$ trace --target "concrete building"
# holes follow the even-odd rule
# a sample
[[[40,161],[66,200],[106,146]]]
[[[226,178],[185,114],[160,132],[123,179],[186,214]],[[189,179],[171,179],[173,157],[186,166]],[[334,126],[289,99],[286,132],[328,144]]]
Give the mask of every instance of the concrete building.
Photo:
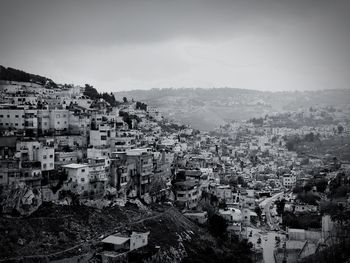
[[[84,191],[88,191],[89,189],[90,178],[89,175],[89,166],[86,164],[81,164],[71,163],[73,164],[68,164],[61,167],[66,171],[68,178],[67,176],[67,180],[65,183],[65,188],[72,191],[73,192],[78,194],[82,194]]]
[[[294,175],[289,174],[285,174],[284,176],[283,174],[282,181],[282,185],[287,188],[293,188],[296,184],[296,176]]]
[[[148,195],[149,193],[151,182],[154,174],[153,171],[153,155],[150,151],[150,149],[142,148],[138,149],[134,149],[126,151],[127,162],[134,165],[135,169],[129,173],[134,186],[136,186],[137,195],[142,198],[145,198],[145,195]]]
[[[179,206],[184,206],[185,208],[192,209],[196,207],[197,207],[199,199],[201,195],[201,190],[200,192],[199,186],[197,182],[193,180],[189,180],[185,181],[175,182],[176,202],[177,202]]]

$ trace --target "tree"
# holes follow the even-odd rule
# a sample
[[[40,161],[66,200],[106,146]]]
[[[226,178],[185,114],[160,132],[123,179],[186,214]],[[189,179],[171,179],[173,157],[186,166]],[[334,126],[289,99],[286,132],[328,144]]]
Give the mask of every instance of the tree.
[[[241,159],[240,164],[241,171],[243,171],[244,165],[244,163]]]
[[[107,102],[113,107],[117,106],[118,104],[118,102],[116,100],[114,95],[112,94],[114,93],[101,93],[103,94],[98,95],[102,98]]]
[[[218,197],[212,194],[210,197],[210,203],[213,204],[217,204],[219,201],[219,199],[217,198]]]
[[[304,140],[308,142],[313,142],[315,139],[315,137],[312,131],[311,133],[309,133],[304,136]]]
[[[225,237],[227,228],[227,223],[225,219],[219,215],[215,214],[210,217],[209,218],[209,223],[208,227],[209,231],[214,237],[223,238]]]
[[[225,200],[221,200],[220,202],[219,200],[218,208],[221,209],[226,209],[227,207],[226,201]]]
[[[292,141],[287,141],[286,146],[288,150],[289,151],[293,151],[295,146],[295,143]]]
[[[334,198],[338,198],[345,197],[349,192],[350,194],[350,186],[348,185],[342,185],[337,188],[332,196]]]
[[[126,97],[123,97],[123,102],[125,103],[129,102],[128,101]]]
[[[91,85],[87,84],[85,84],[85,89],[83,94],[93,100],[98,99],[99,99],[100,96],[96,89]]]
[[[275,181],[271,180],[270,182],[269,180],[269,185],[271,188],[275,188],[276,186],[276,185]]]
[[[320,197],[311,193],[300,193],[297,195],[297,199],[298,199],[304,203],[311,205],[317,205],[317,201],[321,198]]]
[[[340,123],[337,127],[338,133],[341,134],[343,132],[344,128]]]
[[[228,182],[230,186],[236,187],[238,183],[238,182],[237,178],[233,177],[231,177]]]
[[[323,193],[324,193],[327,187],[328,183],[329,182],[325,179],[319,179],[321,180],[317,180],[315,184],[318,192]]]
[[[264,186],[262,182],[257,182],[254,186],[254,190],[261,190]]]
[[[304,185],[303,190],[304,188],[304,192],[308,192],[311,191],[314,185],[314,184],[313,180],[310,180]]]
[[[261,206],[256,206],[254,210],[257,215],[259,219],[260,221],[261,219],[262,211],[260,207]]]
[[[137,101],[136,104],[136,109],[142,110],[146,111],[147,109],[147,104]]]
[[[278,215],[283,215],[284,211],[284,209],[286,201],[285,199],[281,199],[283,200],[279,200],[275,202],[276,204],[276,211]]]
[[[240,186],[245,187],[247,185],[246,182],[245,182],[243,177],[242,176],[238,176],[237,181],[238,185],[242,185]]]

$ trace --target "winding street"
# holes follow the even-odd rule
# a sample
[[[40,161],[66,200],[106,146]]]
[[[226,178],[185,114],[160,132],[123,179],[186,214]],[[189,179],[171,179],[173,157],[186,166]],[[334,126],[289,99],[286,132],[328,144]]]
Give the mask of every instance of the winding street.
[[[276,226],[276,225],[273,221],[271,215],[270,207],[271,203],[280,197],[285,193],[282,192],[280,193],[278,193],[269,198],[267,198],[260,203],[259,206],[264,210],[266,218],[267,224],[269,225],[270,229],[274,229]]]
[[[275,262],[273,253],[275,248],[275,238],[278,237],[284,240],[285,235],[272,231],[265,231],[263,227],[259,229],[251,227],[246,227],[244,232],[249,241],[253,244],[255,249],[262,249],[263,253],[263,261],[266,263],[271,263]],[[276,229],[277,225],[273,221],[271,215],[270,206],[272,202],[276,200],[284,194],[283,192],[275,194],[271,197],[265,199],[259,204],[260,208],[265,212],[266,220],[270,230]],[[261,238],[261,243],[257,243],[259,238]],[[252,235],[247,236],[251,231]]]

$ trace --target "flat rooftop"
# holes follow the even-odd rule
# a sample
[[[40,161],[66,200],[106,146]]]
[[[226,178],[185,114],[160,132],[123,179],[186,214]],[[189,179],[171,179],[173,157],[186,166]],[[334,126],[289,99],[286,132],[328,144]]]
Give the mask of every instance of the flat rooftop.
[[[65,165],[61,166],[64,168],[72,169],[76,169],[88,167],[88,165],[86,164],[81,164],[74,163]]]

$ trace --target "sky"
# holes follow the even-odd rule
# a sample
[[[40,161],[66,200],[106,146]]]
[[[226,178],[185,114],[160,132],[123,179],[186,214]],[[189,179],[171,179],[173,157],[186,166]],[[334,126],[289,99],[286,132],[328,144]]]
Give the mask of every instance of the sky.
[[[17,68],[32,73],[46,76],[58,83],[72,83],[78,85],[91,84],[100,91],[122,91],[136,89],[196,87],[210,88],[215,87],[224,87],[276,91],[331,89],[350,89],[350,0],[156,0],[93,1],[85,0],[7,0],[0,0],[0,65]]]

